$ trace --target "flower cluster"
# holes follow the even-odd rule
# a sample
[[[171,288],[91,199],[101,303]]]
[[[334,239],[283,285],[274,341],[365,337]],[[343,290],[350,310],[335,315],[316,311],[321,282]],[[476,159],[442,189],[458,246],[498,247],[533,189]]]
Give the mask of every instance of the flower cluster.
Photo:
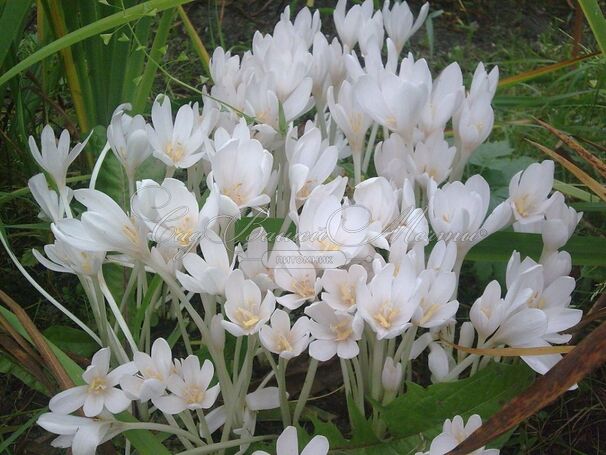
[[[363,415],[369,403],[389,403],[405,391],[404,378],[411,378],[412,362],[426,362],[433,382],[452,381],[480,370],[496,359],[481,354],[486,348],[542,347],[569,342],[566,331],[580,320],[582,311],[571,308],[571,256],[562,250],[581,218],[553,188],[554,164],[550,161],[532,164],[511,178],[508,197],[496,203],[486,180],[478,174],[463,178],[470,156],[487,138],[493,126],[492,102],[499,74],[479,64],[467,89],[458,64],[450,64],[434,79],[425,60],[402,52],[410,36],[420,28],[429,11],[426,3],[415,18],[406,3],[386,4],[376,12],[371,0],[347,9],[345,0],[339,0],[333,15],[338,36],[330,40],[321,30],[320,13],[302,9],[293,20],[287,7],[271,34],[255,33],[251,50],[239,56],[217,47],[210,64],[213,85],[203,90],[202,104],[184,104],[174,111],[168,96],[158,96],[151,110],[151,120],[130,113],[129,104],[118,106],[107,130],[107,146],[99,157],[88,188],[72,190],[66,183],[67,169],[87,143],[71,148],[66,130],[57,141],[50,127],[43,128],[40,150],[31,138],[31,152],[45,172],[32,177],[28,186],[54,233],[55,242],[34,253],[41,264],[54,271],[77,275],[86,293],[102,347],[82,376],[83,384],[55,395],[38,424],[59,435],[53,445],[72,448],[75,455],[93,453],[97,445],[130,428],[168,432],[187,450],[206,445],[208,450],[239,446],[241,454],[264,436],[255,436],[258,410],[279,409],[285,429],[277,444],[278,455],[298,452],[295,425],[299,423],[319,364],[338,356],[347,396]],[[508,264],[505,288],[493,280],[464,312],[458,296],[463,261],[470,249],[497,231],[541,233],[544,246],[538,262],[514,251]],[[114,153],[128,181],[123,205],[96,187],[108,149]],[[444,423],[444,431],[429,446],[429,455],[447,453],[482,423],[476,415],[465,425],[459,416]],[[287,363],[309,355],[309,367],[293,412],[286,387]],[[130,280],[117,301],[103,274],[107,264],[122,267]],[[522,356],[532,369],[544,374],[562,357],[558,354]],[[301,454],[323,454],[328,450],[327,439],[318,435]],[[172,333],[164,339],[151,336],[169,324]],[[138,424],[120,417],[129,412],[141,420]],[[174,360],[170,348],[188,356]],[[445,129],[452,129],[453,139],[446,139]]]

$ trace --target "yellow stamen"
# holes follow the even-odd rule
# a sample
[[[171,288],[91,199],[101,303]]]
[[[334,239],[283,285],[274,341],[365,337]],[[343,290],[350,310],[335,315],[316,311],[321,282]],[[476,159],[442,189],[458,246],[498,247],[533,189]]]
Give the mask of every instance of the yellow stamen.
[[[89,385],[88,390],[89,393],[95,394],[99,394],[104,392],[107,387],[106,378],[104,377],[95,377]]]
[[[352,333],[351,323],[345,319],[335,325],[330,325],[330,328],[336,336],[335,339],[337,341],[343,341],[349,338]]]

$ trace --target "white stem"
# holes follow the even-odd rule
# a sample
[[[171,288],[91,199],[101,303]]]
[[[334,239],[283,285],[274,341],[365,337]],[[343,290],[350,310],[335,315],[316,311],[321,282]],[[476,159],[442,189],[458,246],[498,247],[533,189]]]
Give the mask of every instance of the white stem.
[[[93,170],[90,181],[89,186],[90,189],[95,189],[97,179],[101,168],[106,156],[110,149],[110,145],[107,141],[104,147],[98,157]]]

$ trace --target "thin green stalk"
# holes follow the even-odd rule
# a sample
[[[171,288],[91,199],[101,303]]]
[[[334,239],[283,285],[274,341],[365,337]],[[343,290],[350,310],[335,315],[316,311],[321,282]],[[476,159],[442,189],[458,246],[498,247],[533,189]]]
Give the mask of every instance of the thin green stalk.
[[[278,363],[276,378],[278,383],[280,398],[280,406],[283,423],[284,427],[290,426],[291,420],[288,402],[286,386],[286,370],[288,361],[280,356]]]
[[[597,42],[602,54],[606,56],[606,20],[597,0],[578,0]]]
[[[191,41],[195,51],[199,57],[206,74],[210,79],[211,75],[209,66],[210,60],[210,56],[195,28],[191,22],[187,14],[182,6],[178,6],[177,9],[179,15],[183,23],[185,30]]]
[[[262,441],[267,440],[275,439],[275,436],[267,435],[269,436],[256,436],[249,438],[236,439],[234,440],[207,445],[207,446],[197,448],[178,453],[177,455],[201,455],[209,453],[213,453],[221,451],[226,449],[231,448]]]
[[[316,373],[317,370],[318,362],[316,359],[312,358],[309,365],[302,389],[296,405],[293,417],[293,424],[298,425],[300,417],[307,401],[309,397]]]

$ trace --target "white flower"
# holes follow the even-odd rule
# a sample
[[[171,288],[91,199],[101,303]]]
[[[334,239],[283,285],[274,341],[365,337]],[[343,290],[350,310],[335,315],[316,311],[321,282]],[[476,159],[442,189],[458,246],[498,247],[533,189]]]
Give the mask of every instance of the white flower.
[[[258,227],[252,230],[247,242],[245,251],[240,244],[236,246],[235,253],[238,258],[238,267],[244,274],[246,278],[255,282],[259,287],[262,292],[275,288],[275,284],[273,280],[273,268],[268,267],[270,260],[267,233],[263,227]]]
[[[134,364],[139,373],[137,376],[123,376],[120,381],[120,385],[128,397],[134,400],[139,400],[143,402],[153,399],[164,394],[168,379],[174,370],[174,365],[170,347],[164,338],[158,338],[154,342],[151,348],[151,356],[143,352],[134,352]]]
[[[376,274],[368,285],[358,281],[356,292],[357,305],[359,313],[369,325],[376,334],[378,340],[385,339],[390,339],[402,334],[410,325],[410,320],[415,310],[415,304],[412,298],[416,283],[416,276],[412,273],[402,271],[394,278],[395,270],[393,264],[389,264]]]
[[[203,258],[195,253],[188,253],[182,259],[184,267],[189,274],[177,271],[177,278],[184,288],[192,292],[212,294],[224,295],[226,282],[232,272],[235,259],[230,263],[227,251],[222,239],[213,231],[207,230],[199,243]]]
[[[146,228],[134,217],[129,217],[113,199],[101,191],[90,189],[79,189],[74,192],[75,198],[89,209],[81,216],[81,223],[71,219],[62,220],[54,225],[53,232],[67,242],[76,248],[87,251],[114,251],[126,254],[134,258],[146,258],[149,254],[146,236]]]
[[[498,205],[488,217],[486,217],[490,200],[490,189],[484,178],[479,175],[474,175],[464,183],[457,181],[445,184],[442,188],[437,189],[435,183],[431,183],[428,190],[429,195],[428,216],[434,231],[441,240],[456,241],[459,249],[459,254],[464,256],[471,247],[498,230],[509,224],[511,217],[511,211],[508,203],[504,202]]]
[[[229,208],[224,212],[229,214],[238,213],[239,208],[256,207],[267,204],[271,198],[264,192],[270,178],[273,162],[273,156],[263,147],[259,141],[250,138],[250,133],[243,119],[234,130],[233,135],[229,136],[224,130],[219,129],[215,134],[215,144],[216,150],[211,154],[210,159],[212,166],[212,178],[222,198],[222,203],[227,204]]]
[[[251,335],[258,332],[263,325],[268,321],[275,308],[275,298],[271,290],[267,292],[262,300],[261,293],[257,285],[252,280],[245,280],[241,271],[235,270],[230,276],[226,283],[225,290],[226,300],[224,308],[229,321],[222,321],[223,326],[228,332],[237,337],[245,335]]]
[[[329,146],[327,141],[322,141],[321,131],[309,121],[306,125],[305,132],[299,139],[294,139],[290,133],[286,140],[286,155],[289,167],[288,173],[291,190],[291,198],[290,207],[291,211],[296,211],[298,205],[307,198],[315,187],[323,183],[331,174],[335,168],[338,156],[338,149],[334,146]]]
[[[394,227],[392,225],[399,213],[398,195],[390,183],[383,177],[375,177],[367,179],[356,185],[353,196],[355,203],[367,209],[370,215],[370,224],[368,227],[368,239],[374,245],[381,248],[388,249],[389,246],[385,237]]]
[[[313,319],[310,322],[310,329],[312,336],[316,339],[309,345],[309,352],[310,356],[320,361],[326,361],[332,358],[335,354],[344,359],[349,359],[358,355],[359,351],[359,347],[357,341],[361,339],[364,326],[363,319],[358,316],[354,316],[348,313],[338,312],[334,310],[324,302],[318,302],[311,305],[305,309],[305,313]]]
[[[509,186],[509,198],[515,219],[518,223],[523,224],[534,222],[543,219],[544,213],[553,201],[553,198],[547,198],[553,186],[554,174],[554,162],[550,160],[546,160],[540,163],[533,163],[526,170],[518,172],[511,180]]]
[[[415,455],[445,455],[462,442],[482,425],[481,417],[475,413],[469,419],[466,425],[460,416],[455,416],[452,420],[448,419],[444,422],[442,433],[435,437],[431,443],[429,451],[424,453],[419,452]],[[474,451],[469,455],[498,455],[500,451],[497,449],[484,449],[483,447]]]
[[[333,15],[334,23],[341,42],[350,50],[357,44],[361,26],[371,18],[373,11],[373,5],[372,0],[366,0],[360,5],[354,5],[346,12],[345,12],[347,0],[339,0],[334,10]]]
[[[328,88],[328,104],[332,118],[337,124],[347,139],[353,154],[361,155],[363,151],[365,137],[368,129],[373,121],[370,118],[362,109],[357,100],[351,83],[347,81],[342,82],[335,100],[334,91],[334,87]]]
[[[316,255],[323,255],[332,258],[331,261],[317,263],[318,267],[332,268],[344,265],[357,255],[366,242],[367,232],[370,216],[369,212],[366,208],[353,205],[341,204],[340,197],[328,192],[326,187],[317,187],[304,204],[299,220],[298,232],[302,251],[309,251]]]
[[[326,269],[321,279],[321,283],[325,291],[321,296],[323,301],[333,308],[334,310],[348,312],[353,312],[357,310],[356,290],[358,281],[366,285],[367,277],[367,272],[360,264],[352,264],[348,270],[338,269]]]
[[[386,392],[394,393],[398,391],[403,379],[403,373],[402,364],[399,362],[394,362],[393,357],[386,357],[381,377],[382,385]]]
[[[216,193],[210,192],[201,211],[194,194],[188,190],[184,182],[171,178],[165,178],[161,185],[152,180],[144,180],[137,183],[137,192],[132,201],[133,210],[146,224],[150,232],[151,239],[161,245],[182,248],[187,251],[193,249],[201,238],[205,235],[208,228],[212,227],[218,215],[219,207],[219,200]]]
[[[201,129],[196,128],[193,108],[189,105],[180,106],[173,124],[171,104],[170,99],[164,95],[162,102],[159,101],[160,97],[156,98],[152,107],[152,117],[153,127],[147,124],[147,130],[149,141],[153,149],[153,155],[169,167],[188,168],[199,161],[203,155],[201,149],[204,138]]]
[[[215,403],[220,390],[219,384],[209,387],[214,374],[214,367],[210,360],[205,360],[200,368],[200,359],[192,354],[181,362],[181,370],[178,374],[174,374],[169,377],[167,381],[167,387],[171,394],[154,398],[153,402],[156,407],[167,414],[177,414],[185,410],[208,409]]]
[[[78,386],[68,389],[54,396],[49,403],[49,408],[52,412],[62,414],[69,414],[82,407],[85,417],[97,417],[105,409],[114,414],[122,412],[130,405],[131,401],[122,390],[116,388],[122,376],[135,374],[136,368],[132,362],[121,365],[110,372],[109,370],[110,354],[109,348],[103,348],[94,355],[90,364],[82,375],[86,385]]]
[[[453,272],[434,272],[430,270],[421,273],[420,277],[420,281],[415,298],[418,304],[411,321],[418,326],[428,328],[439,327],[444,325],[456,314],[459,304],[458,300],[451,300],[456,287],[456,274]]]
[[[298,447],[297,429],[294,426],[288,426],[279,437],[276,444],[276,455],[325,455],[328,453],[329,445],[327,438],[321,435],[314,436],[300,453]],[[267,452],[258,450],[252,453],[254,455],[269,455]]]
[[[316,270],[313,262],[308,262],[308,257],[305,251],[300,250],[295,243],[288,239],[282,238],[276,242],[272,254],[272,259],[279,265],[273,270],[274,282],[281,288],[292,293],[277,297],[277,302],[288,309],[293,310],[299,307],[309,300],[314,300],[321,289],[321,285],[320,280],[317,276]],[[315,252],[309,251],[310,259],[314,259],[313,255]]]
[[[429,8],[429,3],[423,4],[415,20],[413,15],[406,1],[400,2],[395,1],[390,10],[390,0],[386,0],[382,10],[383,24],[389,37],[394,43],[397,52],[399,55],[404,45],[408,40],[423,24],[427,16]]]
[[[365,75],[359,78],[355,85],[355,92],[359,103],[368,115],[374,120],[383,126],[401,135],[406,141],[410,139],[414,128],[418,121],[428,97],[428,87],[422,77],[407,78],[398,76],[386,70],[380,70],[376,78],[369,75]],[[427,68],[426,61],[422,59],[412,64],[415,72],[423,72],[423,68]],[[406,103],[401,103],[402,98],[408,100]],[[406,67],[403,60],[402,68]]]
[[[146,129],[146,123],[144,119],[141,115],[130,116],[124,112],[132,109],[131,104],[122,104],[117,107],[112,116],[111,122],[107,129],[107,139],[110,146],[116,157],[125,169],[128,176],[133,178],[137,169],[151,154],[151,150]]]
[[[396,133],[392,133],[385,141],[379,142],[375,148],[374,159],[375,166],[378,175],[386,178],[392,182],[398,188],[402,187],[406,179],[413,179],[410,163],[412,152],[412,146],[405,143],[403,139]]]
[[[92,276],[96,276],[102,265],[105,257],[105,252],[89,251],[80,250],[71,246],[64,241],[58,238],[53,244],[45,245],[44,250],[47,257],[45,257],[35,249],[32,250],[34,257],[43,265],[50,270],[65,273],[71,273]]]
[[[64,217],[65,213],[65,209],[63,198],[60,198],[56,191],[50,189],[45,176],[42,172],[32,177],[28,180],[28,186],[36,202],[41,210],[39,218],[56,222]],[[72,194],[71,190],[67,190],[68,197],[67,200],[71,200]]]
[[[436,184],[440,184],[446,180],[449,176],[456,152],[456,148],[450,146],[444,139],[443,132],[440,130],[428,137],[423,141],[416,144],[413,152],[409,157],[409,162],[418,182],[427,186],[427,180],[431,178]]]
[[[262,344],[269,351],[276,354],[285,359],[290,359],[298,356],[306,349],[309,343],[309,319],[305,317],[298,318],[291,328],[289,314],[282,310],[276,308],[270,319],[270,325],[265,325],[260,329],[259,337]]]
[[[41,415],[38,419],[36,423],[49,432],[59,435],[51,443],[52,447],[63,448],[71,448],[73,455],[94,455],[98,446],[103,443],[111,439],[122,431],[114,420],[98,418],[93,419],[77,416],[65,415],[54,412],[48,412]]]
[[[58,141],[55,137],[53,129],[50,125],[46,125],[43,130],[41,136],[41,151],[37,146],[36,142],[32,136],[29,137],[29,145],[31,153],[38,165],[51,175],[60,193],[66,190],[66,176],[68,168],[81,152],[86,145],[90,135],[81,143],[76,144],[74,148],[70,150],[70,135],[67,130],[63,130]]]

